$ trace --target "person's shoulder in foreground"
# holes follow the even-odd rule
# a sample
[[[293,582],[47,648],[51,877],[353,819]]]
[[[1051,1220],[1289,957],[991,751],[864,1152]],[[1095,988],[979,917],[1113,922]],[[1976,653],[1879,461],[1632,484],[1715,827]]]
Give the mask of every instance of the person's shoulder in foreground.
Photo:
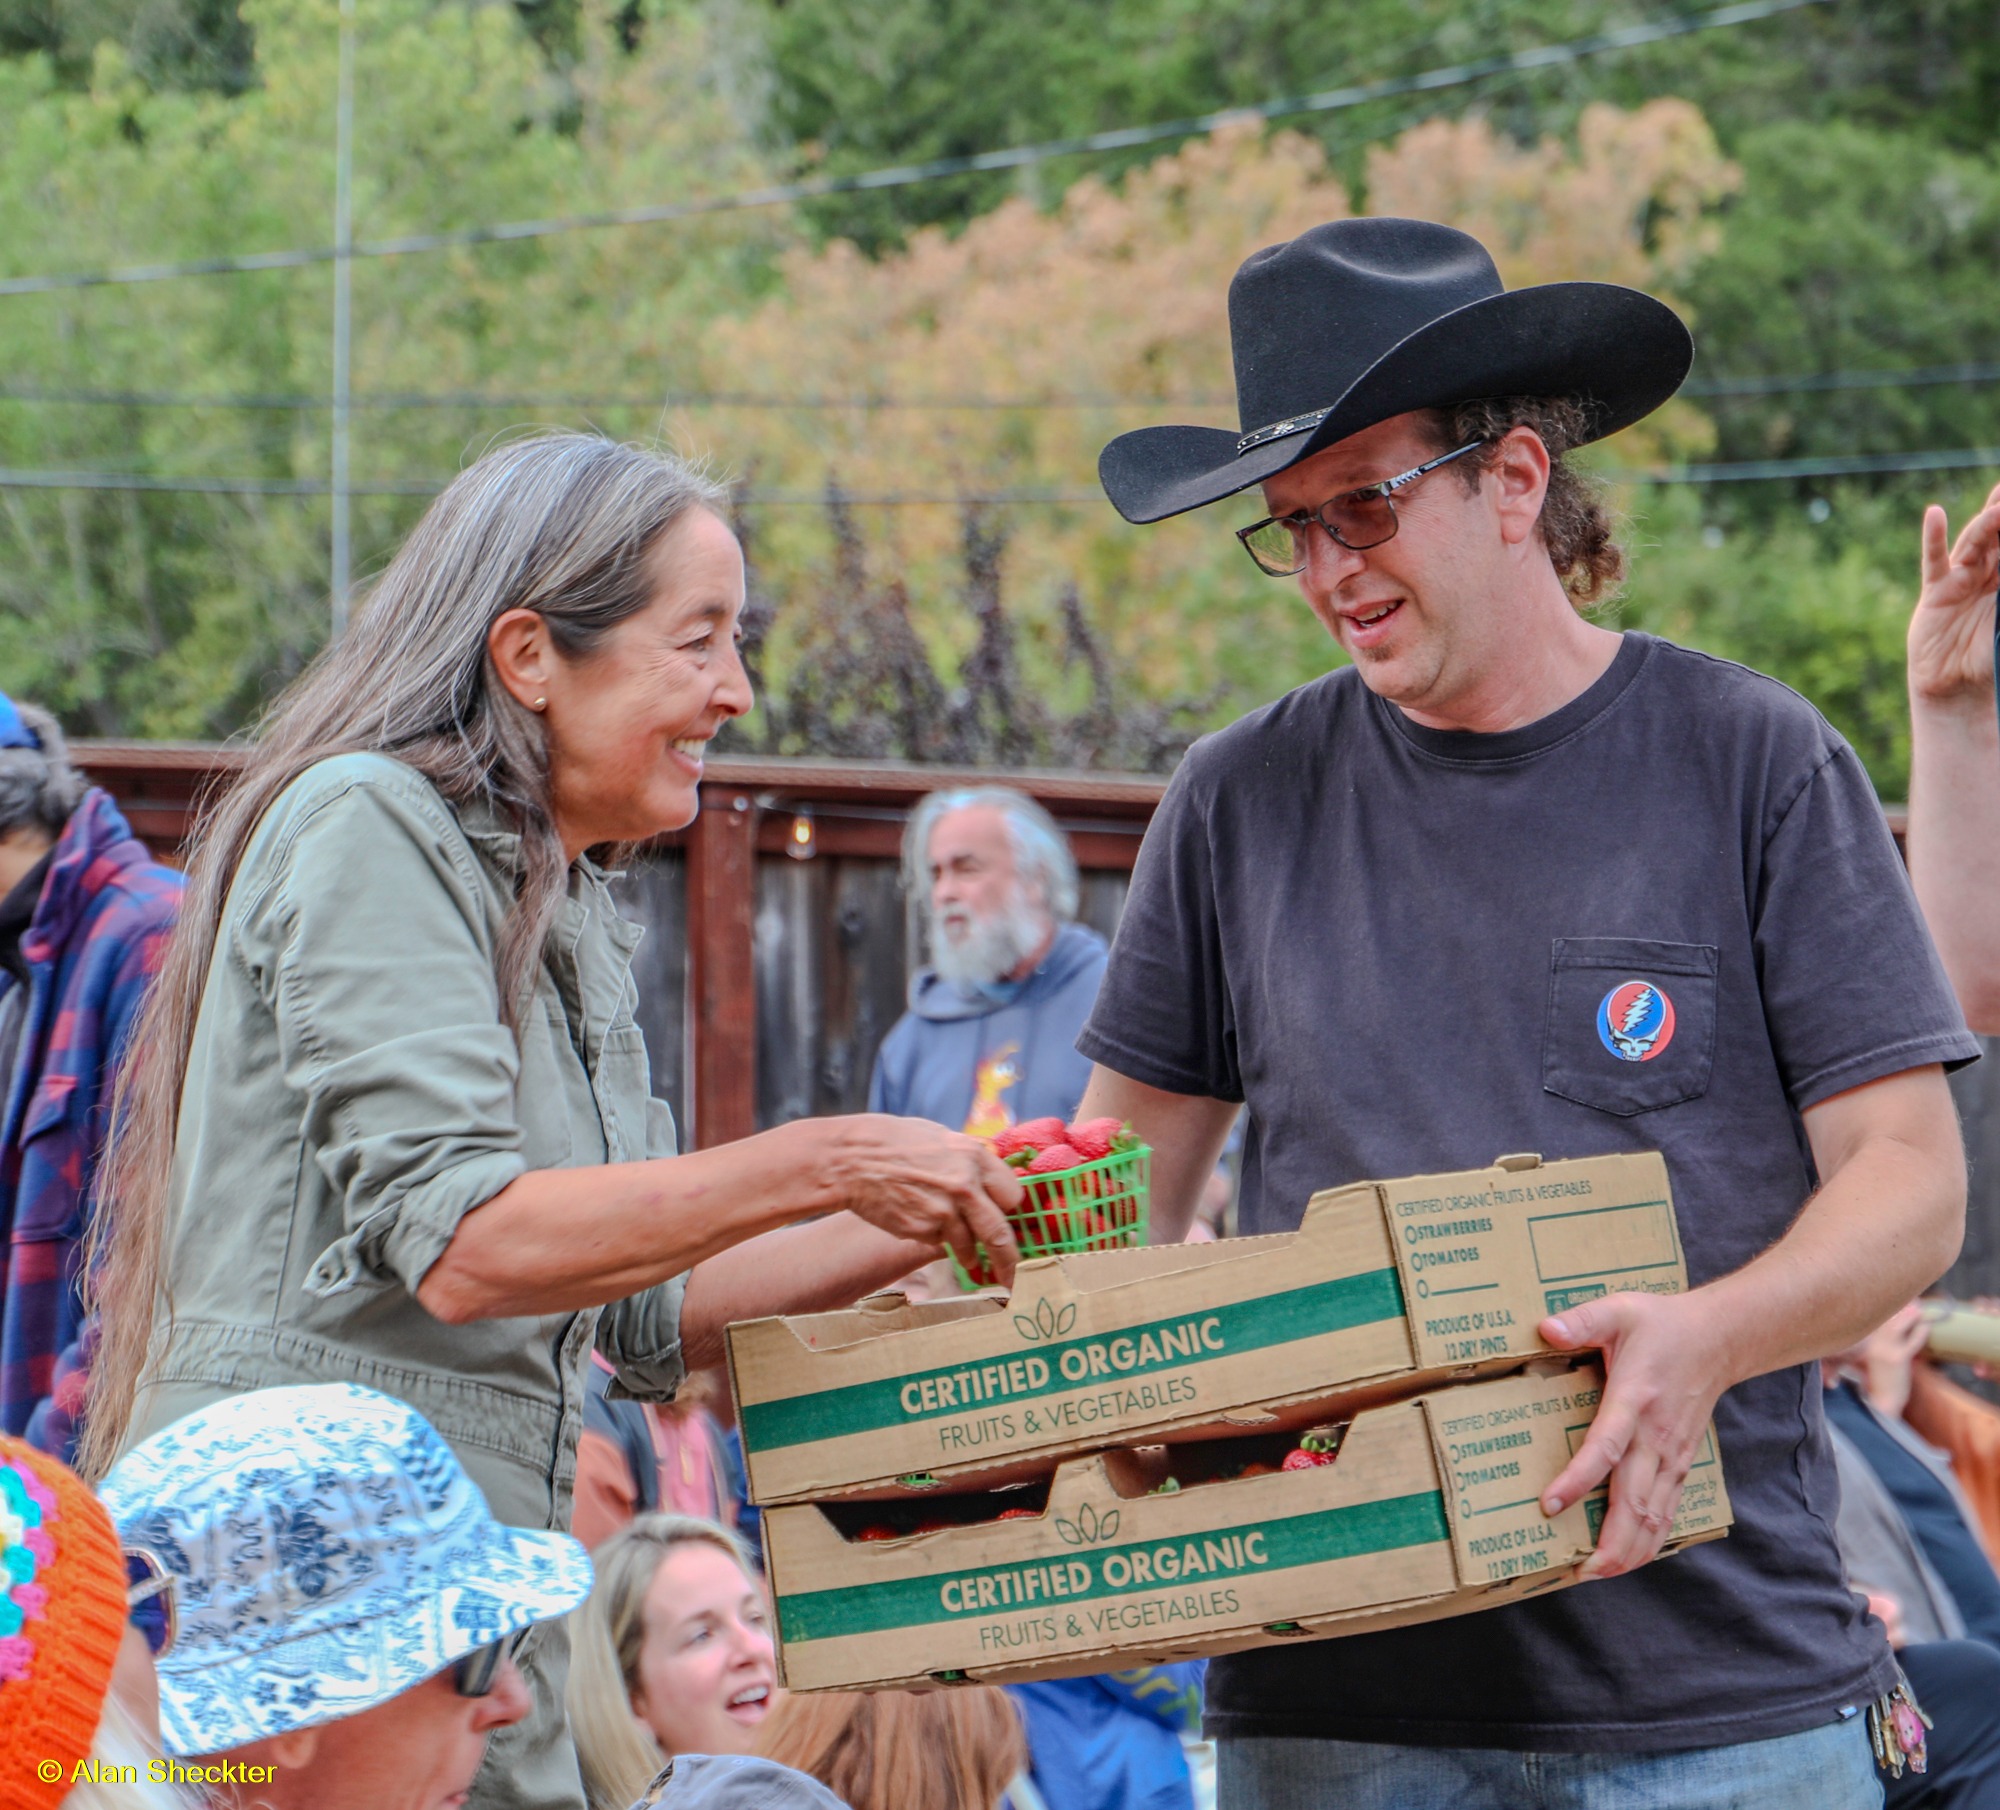
[[[813,1777],[765,1759],[739,1755],[689,1755],[674,1759],[655,1779],[631,1810],[849,1810],[844,1801]]]

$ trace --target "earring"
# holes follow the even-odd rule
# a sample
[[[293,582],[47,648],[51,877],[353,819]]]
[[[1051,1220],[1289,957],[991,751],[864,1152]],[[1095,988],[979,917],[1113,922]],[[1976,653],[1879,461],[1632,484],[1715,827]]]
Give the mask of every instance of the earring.
[[[533,701],[532,708],[538,712],[545,709],[547,701],[545,697],[539,697]]]

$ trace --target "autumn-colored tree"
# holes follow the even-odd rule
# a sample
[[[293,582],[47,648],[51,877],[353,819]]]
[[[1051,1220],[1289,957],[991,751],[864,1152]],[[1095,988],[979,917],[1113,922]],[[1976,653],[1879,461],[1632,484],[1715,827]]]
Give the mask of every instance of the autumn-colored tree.
[[[746,476],[750,496],[816,497],[832,482],[848,497],[911,499],[832,524],[822,511],[763,511],[758,564],[776,613],[765,669],[778,691],[819,684],[811,660],[838,630],[822,619],[846,599],[880,593],[851,575],[870,571],[911,600],[908,618],[939,668],[954,673],[991,631],[967,600],[967,548],[982,548],[976,589],[1004,581],[1019,634],[1017,694],[1041,710],[1078,712],[1102,690],[1104,667],[1076,654],[1078,616],[1107,644],[1110,671],[1143,697],[1202,702],[1204,716],[1225,717],[1323,669],[1339,656],[1287,586],[1257,575],[1228,532],[1257,513],[1257,497],[1146,530],[1126,527],[1095,490],[1095,454],[1114,432],[1153,420],[1235,423],[1225,309],[1227,277],[1250,251],[1352,211],[1352,197],[1311,140],[1247,123],[1229,126],[1111,185],[1083,180],[1049,213],[1011,200],[954,236],[922,231],[901,252],[874,262],[843,242],[787,255],[781,292],[743,320],[717,322],[703,344],[710,389],[846,401],[808,416],[748,408],[684,427],[713,437]],[[1419,214],[1463,226],[1493,247],[1509,284],[1576,278],[1634,283],[1670,298],[1713,238],[1708,213],[1735,181],[1696,110],[1674,100],[1633,110],[1589,109],[1574,144],[1513,145],[1479,120],[1425,124],[1370,155],[1366,195],[1372,212]],[[1632,432],[1607,457],[1645,463],[1706,445],[1706,418],[1682,404]],[[1003,560],[970,530],[996,497],[1012,497]],[[765,729],[781,747],[791,741],[779,712]]]

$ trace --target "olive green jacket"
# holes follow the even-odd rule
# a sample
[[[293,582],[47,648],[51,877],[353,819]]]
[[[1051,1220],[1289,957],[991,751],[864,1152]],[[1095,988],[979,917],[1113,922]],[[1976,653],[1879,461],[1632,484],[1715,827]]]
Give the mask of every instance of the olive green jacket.
[[[357,753],[319,762],[283,792],[253,832],[228,897],[198,1016],[178,1125],[165,1282],[128,1444],[221,1397],[262,1387],[343,1379],[379,1389],[417,1407],[453,1446],[503,1522],[567,1528],[590,1349],[595,1341],[632,1394],[664,1398],[679,1385],[681,1278],[599,1310],[447,1325],[423,1309],[414,1292],[465,1216],[526,1171],[673,1155],[672,1116],[651,1094],[629,960],[643,932],[615,912],[602,871],[580,860],[518,1037],[503,1024],[493,959],[519,862],[516,836],[470,814],[463,821],[428,780],[387,756]]]

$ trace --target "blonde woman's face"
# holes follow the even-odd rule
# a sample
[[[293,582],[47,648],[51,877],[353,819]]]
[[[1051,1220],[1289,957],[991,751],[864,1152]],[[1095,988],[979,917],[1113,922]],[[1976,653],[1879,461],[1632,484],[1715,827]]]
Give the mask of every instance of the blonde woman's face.
[[[632,1706],[666,1755],[750,1753],[776,1693],[775,1657],[763,1591],[723,1549],[703,1541],[676,1545],[656,1570],[643,1609],[644,1636]]]
[[[729,527],[707,509],[694,509],[653,550],[654,591],[647,606],[616,625],[588,657],[574,662],[555,660],[547,672],[544,717],[550,740],[550,782],[559,832],[571,851],[606,842],[638,841],[684,826],[695,818],[705,747],[723,723],[746,712],[754,701],[737,645],[746,586],[741,551]]]

